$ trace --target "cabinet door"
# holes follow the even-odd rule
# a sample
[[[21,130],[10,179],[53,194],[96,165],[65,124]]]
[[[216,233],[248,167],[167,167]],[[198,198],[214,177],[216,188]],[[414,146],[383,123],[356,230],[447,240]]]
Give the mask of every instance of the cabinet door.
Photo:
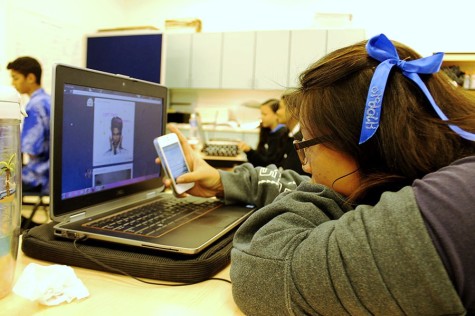
[[[191,45],[191,34],[166,34],[166,48],[165,81],[165,85],[170,88],[188,88],[190,85]]]
[[[254,84],[254,67],[255,45],[255,32],[231,32],[223,34],[223,53],[222,76],[221,87],[225,89],[252,89]]]
[[[335,50],[361,41],[365,39],[365,31],[362,29],[343,29],[339,30],[335,29],[336,30],[328,30],[327,53],[329,53]]]
[[[256,35],[255,80],[254,89],[275,89],[279,90],[286,89],[288,85],[289,50],[290,31],[257,31]]]
[[[299,86],[298,78],[302,72],[308,68],[312,64],[325,55],[327,50],[326,44],[327,38],[327,30],[293,30],[290,34],[290,55],[289,78],[289,87],[295,87]]]
[[[222,33],[194,33],[192,39],[191,77],[191,88],[207,88],[216,89],[220,87],[221,79],[222,44]]]

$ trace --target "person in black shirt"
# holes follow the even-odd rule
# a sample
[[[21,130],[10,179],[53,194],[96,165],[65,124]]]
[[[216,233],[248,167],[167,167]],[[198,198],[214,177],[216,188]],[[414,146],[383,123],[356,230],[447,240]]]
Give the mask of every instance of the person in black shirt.
[[[261,120],[259,140],[257,148],[254,149],[244,142],[240,142],[238,146],[246,155],[249,162],[255,166],[266,166],[270,164],[274,164],[279,165],[283,158],[285,152],[286,140],[288,131],[284,124],[279,124],[276,112],[279,108],[279,100],[275,99],[270,99],[261,104],[260,108],[261,112]]]
[[[277,166],[284,170],[288,169],[293,170],[300,174],[306,175],[307,174],[303,169],[297,153],[295,149],[293,144],[294,140],[302,140],[302,134],[300,130],[300,125],[298,121],[288,113],[287,109],[286,100],[287,96],[285,93],[281,98],[279,104],[279,108],[276,112],[279,122],[286,125],[288,132],[284,139],[284,152],[281,160]]]

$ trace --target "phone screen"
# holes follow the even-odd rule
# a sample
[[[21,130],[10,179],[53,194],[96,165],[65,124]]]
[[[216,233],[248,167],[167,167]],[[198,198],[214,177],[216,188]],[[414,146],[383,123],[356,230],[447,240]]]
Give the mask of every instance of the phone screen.
[[[178,143],[174,143],[163,147],[163,151],[165,155],[167,165],[172,177],[176,180],[176,178],[185,173],[189,172],[180,148]]]

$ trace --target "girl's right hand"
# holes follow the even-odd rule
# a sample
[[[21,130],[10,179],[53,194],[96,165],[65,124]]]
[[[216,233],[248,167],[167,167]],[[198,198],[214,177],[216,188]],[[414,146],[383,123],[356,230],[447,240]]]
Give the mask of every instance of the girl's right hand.
[[[186,192],[187,193],[196,196],[206,197],[223,196],[223,188],[220,175],[218,170],[209,165],[205,160],[200,157],[199,153],[193,150],[185,137],[174,124],[168,124],[167,127],[170,132],[177,134],[178,137],[183,149],[186,160],[190,168],[191,172],[181,175],[176,179],[177,183],[182,183],[195,182],[195,186]],[[169,188],[171,184],[169,179],[165,179],[164,184]],[[160,160],[157,156],[156,163],[160,165]]]
[[[238,147],[241,151],[245,152],[249,152],[251,149],[251,147],[247,144],[246,143],[241,141],[241,142],[238,143]]]

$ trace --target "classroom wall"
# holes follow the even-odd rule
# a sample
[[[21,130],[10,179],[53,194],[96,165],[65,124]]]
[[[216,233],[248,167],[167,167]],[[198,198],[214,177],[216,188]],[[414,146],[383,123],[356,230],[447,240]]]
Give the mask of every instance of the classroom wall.
[[[469,39],[471,22],[473,21],[472,0],[444,1],[421,0],[417,1],[409,0],[390,1],[384,0],[245,0],[238,1],[222,0],[158,0],[80,0],[0,0],[0,83],[10,83],[4,70],[7,62],[19,55],[30,54],[46,59],[46,67],[53,61],[64,61],[80,65],[84,60],[83,36],[100,28],[141,25],[153,25],[163,29],[165,19],[190,18],[200,18],[203,23],[203,32],[222,31],[289,29],[297,29],[321,26],[316,17],[316,13],[352,13],[351,27],[365,28],[368,37],[383,32],[391,38],[401,41],[411,46],[424,55],[437,51],[466,52],[475,52],[475,42]]]
[[[95,32],[99,28],[115,27],[123,21],[125,14],[123,0],[83,0],[79,1],[71,0],[0,0],[0,84],[10,84],[10,78],[9,73],[6,69],[7,64],[19,56],[30,55],[39,59],[44,69],[43,82],[46,90],[50,92],[51,82],[51,69],[53,64],[59,62],[80,66],[84,65],[85,56],[84,45],[85,34]]]
[[[3,61],[7,59],[6,51],[7,43],[6,41],[7,31],[6,25],[5,25],[7,17],[7,12],[6,7],[7,1],[5,0],[0,0],[0,61]],[[1,70],[0,71],[0,84],[2,84],[2,78],[1,74],[6,72]],[[5,67],[2,62],[0,66],[1,66]]]
[[[126,0],[125,4],[127,8],[127,20],[130,25],[153,25],[163,29],[165,19],[187,19],[198,18],[202,20],[202,32],[302,29],[320,27],[352,27],[365,29],[367,37],[383,33],[414,48],[423,55],[429,55],[439,51],[458,52],[462,51],[475,52],[475,41],[471,41],[461,27],[468,27],[473,19],[472,0],[449,1],[415,0],[400,0],[396,2],[385,0],[244,0],[237,1],[219,0],[196,1],[192,0],[157,1],[153,0],[143,0],[138,3],[132,0]],[[279,97],[281,91],[265,91],[258,94],[254,91],[228,91],[222,92],[201,90],[189,91],[175,90],[172,95],[172,103],[191,103],[201,111],[214,112],[221,108],[220,117],[224,117],[229,109],[241,109],[244,118],[259,117],[259,113],[250,114],[248,108],[240,106],[254,100],[263,101],[268,97]],[[321,13],[330,13],[351,14],[352,18],[351,23],[339,23],[334,20],[322,18]]]
[[[200,18],[203,24],[202,32],[261,30],[298,29],[321,27],[352,27],[365,29],[368,37],[384,32],[391,38],[408,44],[424,55],[438,51],[459,52],[475,52],[475,43],[468,36],[473,16],[471,0],[461,0],[457,1],[407,0],[392,1],[384,0],[244,0],[237,1],[223,0],[98,0],[0,0],[0,84],[10,84],[9,74],[5,69],[7,63],[21,55],[32,55],[40,59],[45,70],[43,81],[47,91],[51,90],[51,65],[57,61],[79,66],[85,66],[85,36],[102,28],[151,25],[163,29],[165,19]],[[207,107],[211,113],[221,107],[225,113],[249,103],[262,101],[270,97],[279,97],[281,91],[261,91],[197,90],[191,91],[172,91],[172,102],[192,102],[195,107]],[[352,14],[351,24],[316,16],[322,13]],[[247,117],[252,116],[256,118],[259,114],[246,109],[238,112]]]
[[[203,22],[203,32],[224,31],[293,29],[310,28],[323,25],[315,19],[316,13],[352,13],[352,27],[365,29],[368,36],[384,33],[389,37],[403,42],[414,48],[424,55],[439,51],[457,52],[462,51],[475,52],[475,42],[470,39],[471,25],[474,19],[473,0],[450,1],[446,0],[400,0],[396,1],[382,0],[244,0],[237,1],[223,0],[181,0],[167,1],[145,0],[140,1],[126,0],[125,4],[128,9],[127,18],[130,24],[138,25],[151,24],[162,28],[164,19],[185,18],[200,18]]]

